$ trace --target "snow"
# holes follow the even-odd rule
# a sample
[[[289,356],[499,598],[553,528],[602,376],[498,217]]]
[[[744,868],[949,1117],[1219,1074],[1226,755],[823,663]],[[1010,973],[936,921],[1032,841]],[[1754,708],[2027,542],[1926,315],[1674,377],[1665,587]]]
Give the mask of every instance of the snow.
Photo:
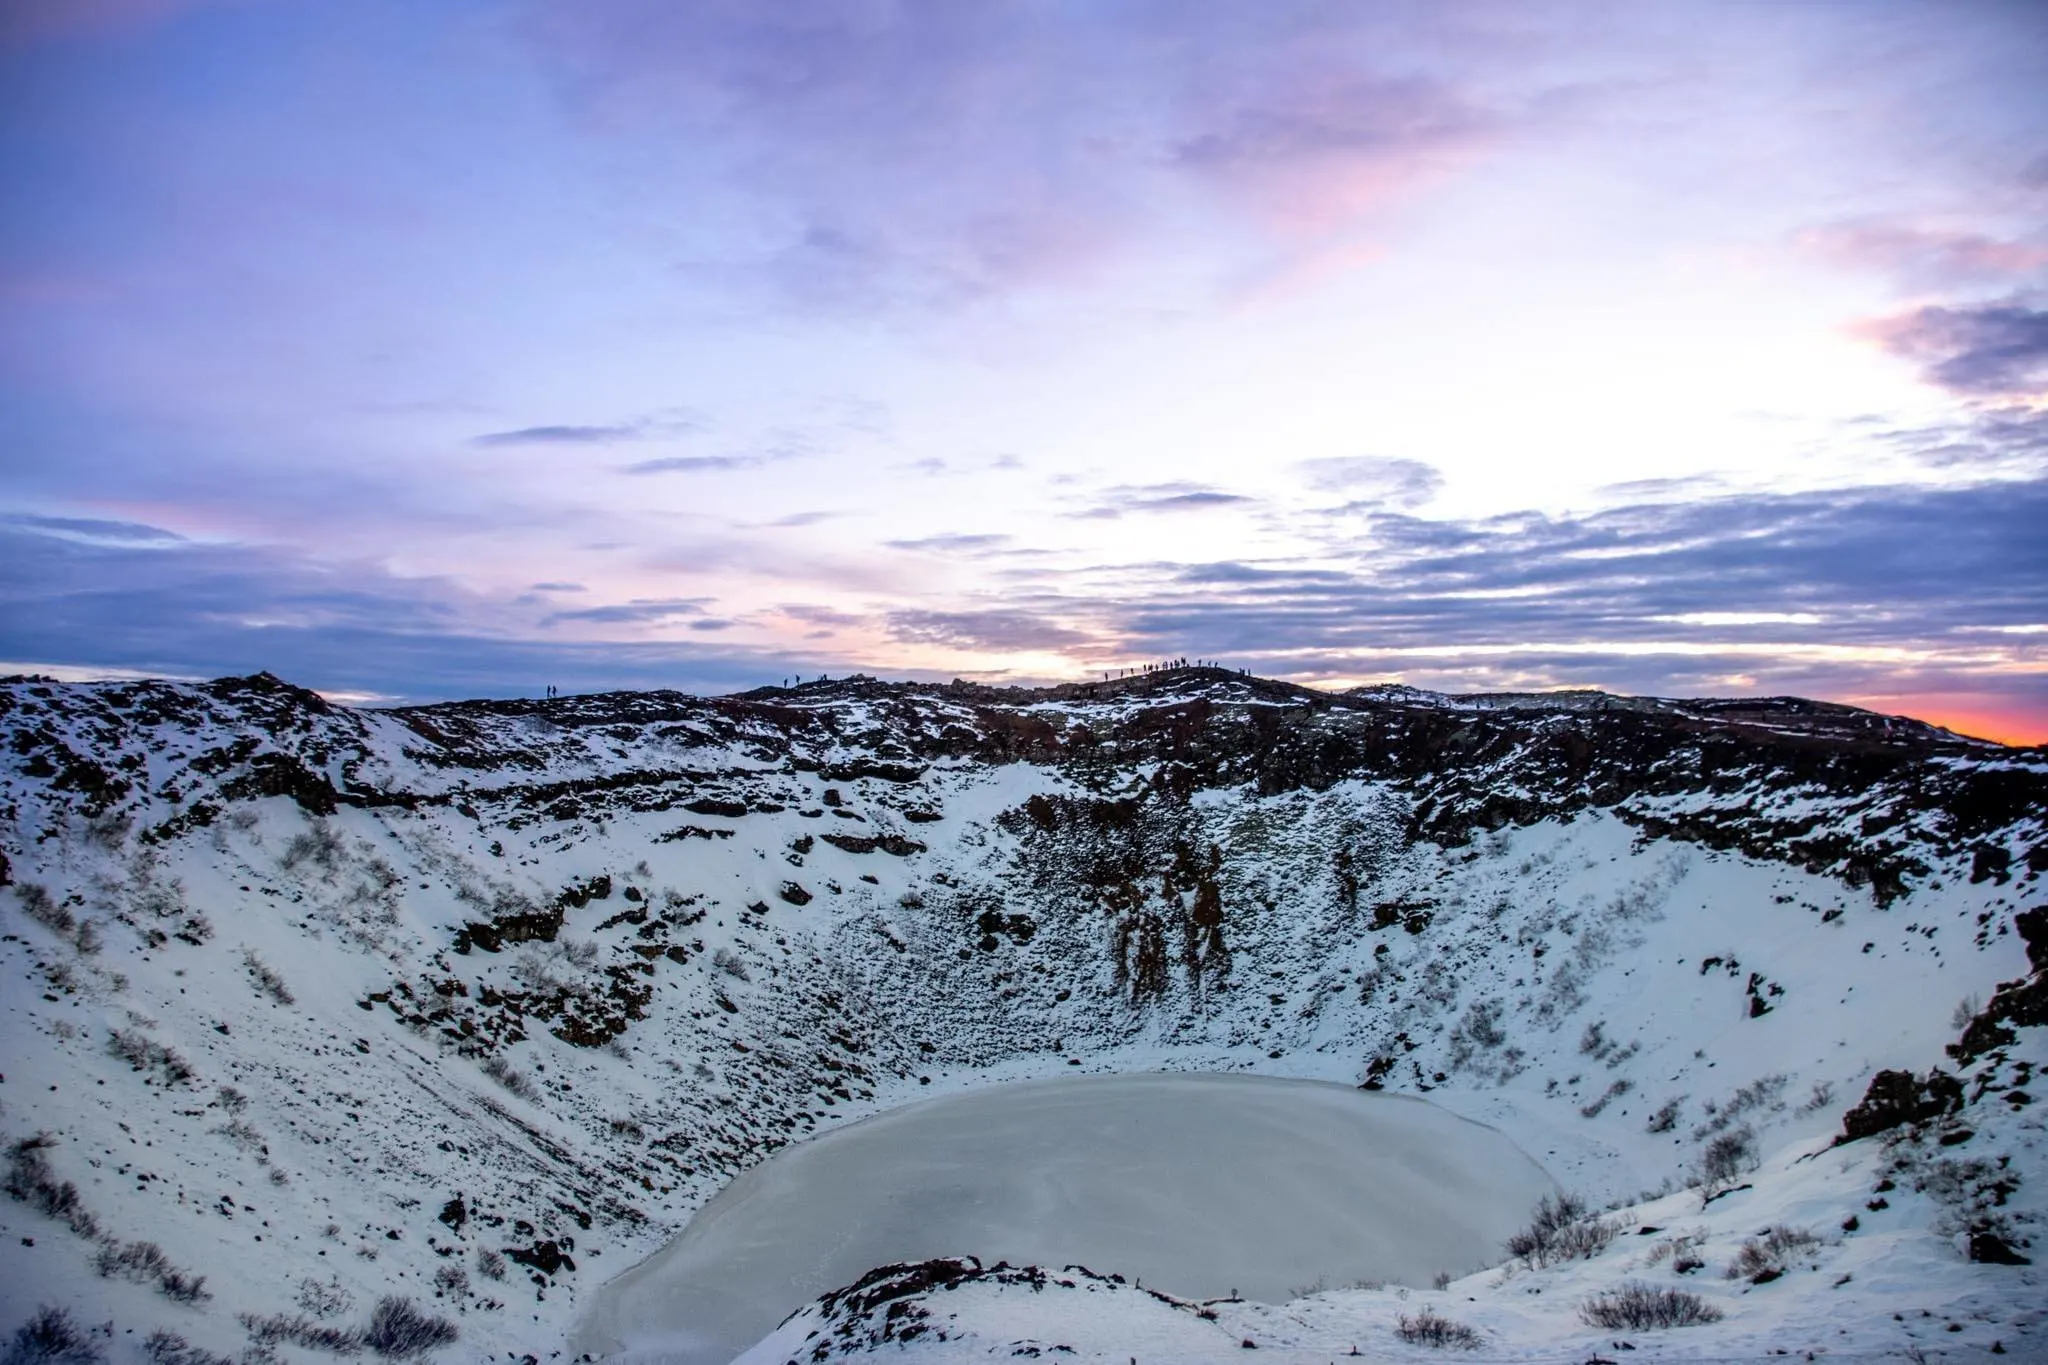
[[[1483,1266],[1553,1182],[1499,1132],[1453,1117],[1423,1101],[1323,1083],[1241,1076],[1180,1074],[1063,1078],[1001,1086],[896,1109],[788,1149],[744,1174],[703,1209],[678,1240],[603,1288],[571,1346],[609,1358],[721,1365],[808,1301],[884,1263],[960,1255],[1024,1264],[1108,1266],[1178,1296],[1284,1300],[1305,1284],[1370,1280],[1426,1284],[1437,1272]]]
[[[1406,824],[1434,774],[1262,792],[1247,780],[1201,785],[1183,805],[1145,804],[1184,768],[1170,746],[1073,763],[981,761],[962,738],[912,762],[906,738],[984,726],[984,710],[925,690],[846,697],[807,687],[794,737],[745,707],[666,694],[409,712],[315,711],[288,696],[169,685],[13,685],[0,686],[0,838],[16,884],[0,897],[0,1140],[50,1133],[49,1161],[115,1237],[156,1241],[214,1295],[191,1305],[91,1270],[95,1245],[24,1203],[0,1197],[0,1340],[39,1301],[115,1326],[114,1365],[155,1327],[232,1356],[251,1345],[236,1315],[294,1312],[307,1281],[338,1286],[357,1325],[380,1296],[402,1293],[462,1328],[450,1360],[558,1353],[608,1281],[672,1243],[729,1182],[803,1141],[935,1096],[975,1097],[1046,1077],[1218,1071],[1358,1085],[1374,1067],[1385,1088],[1502,1131],[1565,1186],[1662,1233],[1624,1237],[1589,1262],[1471,1275],[1442,1293],[1418,1288],[1333,1292],[1281,1305],[1217,1304],[1213,1320],[1109,1279],[964,1285],[941,1301],[948,1336],[884,1350],[1006,1356],[1024,1338],[1115,1361],[1240,1359],[1242,1336],[1285,1358],[1443,1358],[1393,1340],[1394,1319],[1428,1303],[1487,1334],[1479,1358],[1578,1361],[1619,1349],[1576,1316],[1586,1296],[1631,1276],[1689,1287],[1727,1308],[1722,1324],[1633,1338],[1641,1357],[1748,1359],[1809,1346],[1839,1360],[1923,1348],[1930,1358],[2042,1358],[2039,1269],[1969,1263],[1928,1171],[1941,1160],[2006,1161],[2021,1183],[1999,1212],[2042,1247],[2042,1109],[2004,1102],[2044,1060],[2036,1037],[1968,1070],[1967,1140],[1825,1148],[1876,1069],[1945,1066],[1955,1006],[2029,970],[2010,917],[2039,899],[2040,807],[2001,828],[1962,820],[1939,794],[1986,772],[2023,783],[2043,765],[2002,751],[1930,752],[1879,791],[1783,780],[1761,765],[1697,783],[1685,773],[1449,846],[1413,839]],[[1136,1000],[1111,960],[1112,918],[1070,866],[1072,829],[1037,836],[1015,815],[1033,796],[1130,801],[1171,826],[1126,831],[1144,908],[1174,921],[1192,888],[1160,883],[1176,849],[1219,847],[1229,973],[1193,979],[1174,954],[1165,991]],[[1763,857],[1645,836],[1635,816],[1764,812],[1851,841],[1873,812],[1907,811],[1885,834],[1925,867],[1887,907],[1832,855]],[[530,983],[546,977],[593,1012],[620,979],[652,993],[609,1048],[564,1040]],[[1721,1278],[1742,1241],[1783,1220],[1823,1235],[1819,1266],[1758,1287]],[[458,952],[458,930],[603,876],[611,892],[564,908],[557,938]],[[1706,1207],[1682,1188],[1706,1135],[1750,1126],[1764,1158],[1750,1188]],[[329,815],[275,795],[221,793],[269,758],[293,758],[352,795]],[[170,1084],[107,1053],[114,1029],[137,1031],[186,1057],[194,1078]],[[41,768],[48,735],[133,786],[101,812],[67,771]],[[1071,725],[1114,726],[1201,693],[1066,704]],[[102,931],[95,953],[28,913],[28,884]],[[489,1278],[479,1256],[545,1242],[575,1262]],[[907,857],[795,843],[828,830],[922,841]],[[1697,1227],[1705,1268],[1680,1279],[1650,1248]],[[827,765],[877,757],[924,771],[909,781],[824,777]],[[1542,776],[1508,746],[1477,781],[1527,793]],[[824,1320],[807,1309],[760,1356],[780,1363]],[[2013,877],[1973,881],[1972,848],[2008,849]],[[986,911],[1030,917],[1033,934],[982,936]],[[1376,906],[1427,903],[1427,924],[1376,923]],[[688,815],[696,798],[747,801],[744,817]],[[1514,709],[1532,729],[1607,722]],[[265,993],[249,953],[287,983],[290,1004]],[[526,1077],[522,1095],[486,1074],[486,1058]],[[330,862],[293,854],[303,840],[331,842]],[[799,909],[776,895],[789,879],[815,896]],[[1674,1124],[1652,1133],[1646,1120],[1675,1100]],[[1354,896],[1332,869],[1352,857]]]

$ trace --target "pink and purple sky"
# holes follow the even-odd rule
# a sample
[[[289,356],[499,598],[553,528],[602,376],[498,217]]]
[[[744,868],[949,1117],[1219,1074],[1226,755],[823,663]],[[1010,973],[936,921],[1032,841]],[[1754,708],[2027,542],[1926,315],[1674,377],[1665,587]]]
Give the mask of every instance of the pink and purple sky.
[[[1323,686],[1390,680],[1456,691],[1582,686],[1667,695],[1799,693],[1912,714],[2014,743],[2048,741],[2048,6],[2029,3],[1324,3],[639,0],[0,0],[0,656],[9,670],[202,676],[264,668],[332,694],[381,700],[651,685],[720,691],[819,672],[1046,681],[1186,654]]]

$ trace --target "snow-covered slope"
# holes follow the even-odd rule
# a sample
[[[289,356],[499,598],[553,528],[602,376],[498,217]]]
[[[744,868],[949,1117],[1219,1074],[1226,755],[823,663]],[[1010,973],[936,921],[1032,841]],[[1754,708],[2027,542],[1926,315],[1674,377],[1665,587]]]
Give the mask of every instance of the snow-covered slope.
[[[204,685],[8,683],[0,687],[4,1032],[0,1117],[19,1197],[0,1202],[0,1333],[44,1302],[114,1327],[110,1359],[135,1359],[153,1329],[216,1353],[319,1359],[304,1342],[368,1330],[378,1301],[398,1297],[460,1331],[449,1359],[558,1351],[592,1289],[662,1244],[726,1180],[794,1139],[921,1095],[1073,1071],[1244,1070],[1404,1090],[1508,1131],[1566,1187],[1642,1226],[1587,1261],[1469,1276],[1448,1288],[1337,1292],[1287,1305],[1177,1306],[1107,1278],[990,1271],[893,1279],[792,1320],[761,1360],[867,1349],[895,1304],[944,1304],[916,1351],[965,1357],[1026,1340],[1117,1360],[1287,1347],[1306,1361],[1351,1348],[1408,1353],[1389,1327],[1425,1302],[1475,1328],[1501,1358],[1563,1359],[1618,1338],[1583,1325],[1577,1306],[1626,1277],[1692,1287],[1727,1310],[1720,1324],[1652,1335],[1674,1351],[1749,1356],[1772,1349],[2041,1348],[2036,1271],[1967,1259],[2026,1248],[2047,1179],[2028,1087],[2040,1001],[1994,990],[2032,970],[2016,923],[2048,870],[2048,757],[1803,700],[1672,702],[1587,695],[1451,698],[1387,689],[1337,697],[1210,669],[1034,692],[841,681],[712,700],[660,693],[355,712],[261,675]],[[1878,1071],[1947,1066],[1966,998],[1976,1015],[1961,1112],[1827,1149]],[[1779,1222],[1815,1231],[1821,1266],[1757,1285],[1720,1278],[1740,1242]],[[1710,1206],[1684,1187],[1714,1140],[1748,1131],[1763,1166]]]

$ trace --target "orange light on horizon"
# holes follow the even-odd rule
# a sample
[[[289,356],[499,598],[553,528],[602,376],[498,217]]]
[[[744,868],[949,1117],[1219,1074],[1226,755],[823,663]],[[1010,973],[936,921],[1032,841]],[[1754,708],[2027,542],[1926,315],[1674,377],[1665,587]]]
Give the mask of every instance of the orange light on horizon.
[[[1959,698],[1935,697],[1848,698],[1850,704],[1919,720],[1971,737],[2017,747],[2048,744],[2048,717],[2040,709]]]

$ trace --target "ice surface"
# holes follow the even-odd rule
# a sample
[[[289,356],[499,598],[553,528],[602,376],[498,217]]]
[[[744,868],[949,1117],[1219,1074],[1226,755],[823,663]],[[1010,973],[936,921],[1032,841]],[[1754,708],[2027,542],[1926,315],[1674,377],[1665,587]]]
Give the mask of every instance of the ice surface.
[[[669,1245],[600,1290],[573,1346],[606,1358],[723,1365],[807,1301],[888,1262],[950,1254],[1119,1272],[1183,1296],[1283,1299],[1302,1286],[1382,1279],[1424,1285],[1439,1271],[1463,1272],[1499,1259],[1499,1246],[1553,1182],[1501,1132],[1456,1117],[1424,1101],[1324,1083],[1232,1075],[1151,1074],[1025,1082],[906,1106],[793,1147],[735,1179]]]

